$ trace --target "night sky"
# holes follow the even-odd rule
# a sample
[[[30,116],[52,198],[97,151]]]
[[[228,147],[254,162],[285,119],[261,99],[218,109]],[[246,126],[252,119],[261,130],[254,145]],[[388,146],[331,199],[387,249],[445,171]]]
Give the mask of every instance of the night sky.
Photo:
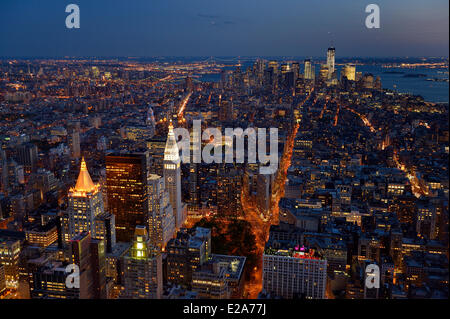
[[[313,0],[309,1],[297,0],[72,0],[0,0],[0,56],[17,57],[46,56],[235,56],[324,56],[327,47],[334,43],[337,56],[347,57],[358,56],[449,56],[449,0]],[[381,11],[381,29],[367,29],[364,24],[366,16],[365,7],[371,3],[379,4]],[[71,3],[79,4],[81,14],[81,29],[66,29],[65,24],[66,15],[65,6]]]

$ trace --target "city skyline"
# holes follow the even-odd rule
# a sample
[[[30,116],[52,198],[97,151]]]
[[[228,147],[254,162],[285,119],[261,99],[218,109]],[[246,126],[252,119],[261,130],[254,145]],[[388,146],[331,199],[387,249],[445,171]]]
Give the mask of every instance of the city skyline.
[[[164,313],[211,315],[216,318],[231,314],[281,316],[275,305],[298,312],[310,300],[376,299],[383,304],[394,299],[449,299],[449,119],[448,1],[380,0],[376,5],[352,1],[248,0],[192,0],[78,1],[74,4],[53,1],[3,1],[0,12],[0,249],[0,304],[13,299],[58,300],[109,299],[111,305],[127,299],[148,299],[142,305],[161,307]],[[369,20],[368,8],[373,8],[373,20]]]

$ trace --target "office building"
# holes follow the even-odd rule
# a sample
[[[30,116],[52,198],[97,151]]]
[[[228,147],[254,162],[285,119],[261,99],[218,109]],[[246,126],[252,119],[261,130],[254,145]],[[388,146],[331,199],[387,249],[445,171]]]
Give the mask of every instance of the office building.
[[[329,71],[328,79],[330,79],[332,78],[335,71],[335,49],[334,47],[330,47],[327,51],[327,61],[326,65],[328,66],[328,73]]]
[[[8,239],[4,239],[0,238],[0,262],[4,267],[5,276],[6,280],[6,284],[7,288],[18,288],[19,272],[19,258],[21,247],[20,240]]]
[[[232,169],[220,168],[217,178],[217,210],[219,215],[226,217],[232,217],[236,218],[241,214],[242,210],[241,200],[242,186],[242,174],[236,169]]]
[[[91,239],[89,232],[83,232],[74,237],[71,242],[71,262],[79,266],[80,275],[79,299],[101,299],[106,298],[106,275],[105,244],[103,240]]]
[[[187,286],[191,286],[192,276],[193,272],[200,266],[206,262],[211,254],[211,233],[210,229],[198,227],[194,229],[187,229],[183,228],[177,233],[177,237],[170,240],[167,246],[167,257],[166,261],[167,267],[167,281],[174,284],[181,284]]]
[[[2,264],[0,264],[0,296],[6,289],[6,281],[5,266]]]
[[[204,299],[229,299],[231,295],[231,291],[228,286],[227,275],[227,268],[216,262],[210,262],[201,266],[193,273],[192,278],[192,290],[198,293],[199,298]]]
[[[325,299],[327,268],[327,260],[317,255],[315,250],[306,248],[299,245],[292,246],[288,244],[284,245],[279,245],[278,243],[269,241],[266,245],[263,256],[263,290],[276,296],[287,298]]]
[[[136,226],[136,229],[133,243],[128,255],[124,257],[124,290],[120,298],[133,299],[160,299],[162,295],[163,284],[162,257],[160,253],[151,246],[145,226]]]
[[[75,129],[71,129],[73,130],[70,130],[68,136],[67,136],[69,148],[70,148],[70,152],[71,158],[78,159],[81,155],[80,142],[80,138],[79,131]]]
[[[149,237],[152,244],[157,247],[164,248],[169,240],[174,236],[175,228],[175,220],[172,207],[170,203],[169,194],[165,188],[164,179],[158,175],[150,174],[149,179],[149,192],[148,190],[149,198]]]
[[[23,165],[25,172],[25,173],[29,174],[35,170],[36,169],[37,159],[37,146],[34,144],[29,142],[21,145],[17,148],[17,160],[19,164]]]
[[[70,189],[68,195],[68,222],[69,230],[68,228],[69,240],[82,232],[90,232],[93,238],[97,238],[97,235],[95,225],[95,218],[104,212],[102,192],[99,184],[94,184],[89,174],[84,157],[81,162],[80,172],[75,187]]]
[[[356,79],[356,66],[353,64],[345,64],[341,71],[341,79],[347,78],[346,79],[349,81],[355,81]]]
[[[164,154],[164,172],[165,186],[168,191],[170,196],[170,200],[175,218],[175,223],[176,229],[180,229],[186,218],[184,208],[181,201],[181,171],[180,167],[181,159],[180,161],[179,151],[173,129],[172,122],[169,125],[169,131]]]
[[[129,242],[133,239],[135,227],[138,225],[146,225],[148,212],[148,172],[147,168],[148,158],[147,152],[137,154],[115,154],[106,156],[106,179],[108,206],[109,212],[115,215],[116,235],[118,241]]]
[[[307,80],[315,80],[315,69],[310,59],[306,59],[304,62],[304,79]]]

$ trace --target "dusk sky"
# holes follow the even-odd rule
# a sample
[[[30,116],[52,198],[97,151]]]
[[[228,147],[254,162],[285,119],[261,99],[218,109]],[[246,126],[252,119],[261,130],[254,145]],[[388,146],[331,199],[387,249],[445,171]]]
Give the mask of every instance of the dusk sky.
[[[337,56],[449,56],[449,0],[379,0],[375,1],[345,0],[137,0],[128,1],[114,0],[2,0],[0,4],[0,56],[24,57],[39,56],[283,56],[323,56],[327,47],[334,41]],[[379,4],[381,11],[381,29],[367,29],[364,24],[366,19],[365,6],[371,3]],[[66,15],[65,6],[71,3],[79,4],[81,15],[81,29],[66,29],[65,24]]]

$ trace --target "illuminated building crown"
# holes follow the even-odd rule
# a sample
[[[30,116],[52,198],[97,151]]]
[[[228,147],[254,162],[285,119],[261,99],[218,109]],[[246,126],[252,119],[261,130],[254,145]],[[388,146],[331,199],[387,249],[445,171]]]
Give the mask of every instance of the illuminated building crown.
[[[173,126],[171,121],[169,127],[169,131],[164,153],[164,160],[166,161],[170,161],[175,163],[179,163],[180,162],[179,151],[175,137],[173,130]]]
[[[83,156],[81,163],[81,167],[79,175],[75,186],[74,191],[79,192],[93,192],[97,188],[95,184],[93,182],[87,169],[86,163]]]

